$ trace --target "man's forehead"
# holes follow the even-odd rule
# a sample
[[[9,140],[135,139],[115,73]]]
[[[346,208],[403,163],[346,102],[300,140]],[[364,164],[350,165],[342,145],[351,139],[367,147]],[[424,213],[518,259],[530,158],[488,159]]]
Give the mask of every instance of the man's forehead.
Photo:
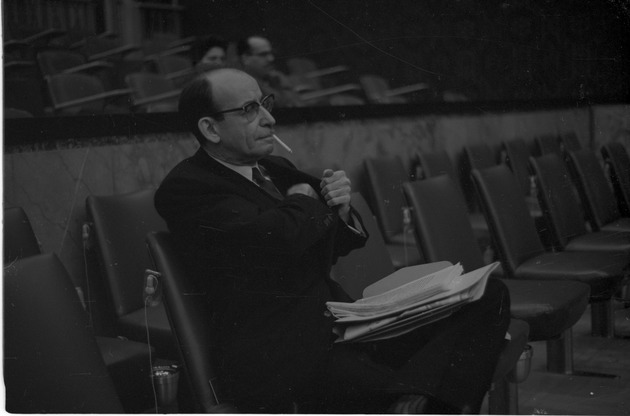
[[[226,70],[228,71],[220,71],[209,76],[209,80],[211,81],[214,98],[217,104],[221,104],[235,106],[241,105],[248,101],[259,99],[261,94],[260,88],[255,80],[250,76],[241,72]]]
[[[252,50],[258,51],[264,49],[266,50],[271,49],[271,45],[269,41],[265,38],[255,36],[255,37],[250,38],[249,43]]]

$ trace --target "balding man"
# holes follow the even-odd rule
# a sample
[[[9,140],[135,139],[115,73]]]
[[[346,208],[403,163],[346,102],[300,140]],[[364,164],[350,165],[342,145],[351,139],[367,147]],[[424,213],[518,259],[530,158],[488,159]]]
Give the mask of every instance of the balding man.
[[[217,331],[219,375],[225,392],[242,413],[282,413],[290,411],[294,402],[305,413],[446,412],[478,412],[492,376],[509,320],[509,297],[501,282],[490,279],[483,299],[465,306],[451,317],[391,340],[364,344],[334,344],[333,319],[325,308],[328,300],[350,300],[329,277],[331,265],[341,256],[364,245],[367,239],[360,217],[351,206],[351,183],[344,172],[326,169],[318,179],[298,170],[286,159],[270,155],[274,149],[273,95],[264,95],[254,77],[235,69],[214,70],[188,84],[180,98],[179,111],[201,145],[198,152],[172,169],[155,194],[157,212],[165,218],[188,269],[200,292],[207,293],[214,312],[211,320]]]

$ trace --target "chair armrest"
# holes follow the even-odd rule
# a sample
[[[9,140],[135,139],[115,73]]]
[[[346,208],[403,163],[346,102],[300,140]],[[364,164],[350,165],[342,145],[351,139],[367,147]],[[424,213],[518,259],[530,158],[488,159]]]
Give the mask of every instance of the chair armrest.
[[[54,104],[53,110],[59,110],[76,106],[100,100],[104,100],[118,97],[131,94],[131,89],[115,89],[117,90],[112,90],[86,97],[57,104]]]
[[[188,76],[196,72],[194,68],[187,68],[189,69],[185,69],[168,73],[163,76],[170,80],[186,76]]]
[[[393,89],[383,92],[383,96],[387,97],[391,97],[395,96],[402,95],[418,91],[425,90],[430,88],[428,84],[422,83],[414,84]]]
[[[178,96],[182,91],[178,89],[179,90],[175,90],[139,99],[134,99],[132,105],[135,107],[146,105],[161,101],[169,98],[173,98]]]
[[[163,56],[175,55],[189,51],[191,47],[190,45],[184,45],[176,47],[167,49],[158,53],[154,53],[146,56],[142,59],[146,62],[154,61],[158,59]]]
[[[93,61],[88,63],[65,69],[62,73],[71,73],[86,72],[94,70],[101,69],[109,68],[113,67],[113,64],[105,61]]]
[[[346,84],[344,85],[338,86],[301,94],[300,98],[305,101],[316,99],[333,95],[351,91],[357,91],[362,89],[358,84]]]
[[[346,66],[342,65],[310,71],[304,74],[304,77],[309,78],[318,78],[324,76],[348,71],[350,69]]]
[[[124,45],[108,50],[91,55],[87,58],[91,61],[105,59],[118,55],[136,51],[140,49],[137,45],[129,44],[128,45]]]
[[[195,36],[191,36],[189,37],[183,38],[169,43],[168,46],[169,49],[172,49],[183,46],[190,46],[190,44],[194,43],[196,39],[196,37]]]
[[[39,40],[44,40],[44,39],[48,40],[65,34],[67,32],[63,30],[51,28],[22,39],[24,42],[31,43],[35,42]]]

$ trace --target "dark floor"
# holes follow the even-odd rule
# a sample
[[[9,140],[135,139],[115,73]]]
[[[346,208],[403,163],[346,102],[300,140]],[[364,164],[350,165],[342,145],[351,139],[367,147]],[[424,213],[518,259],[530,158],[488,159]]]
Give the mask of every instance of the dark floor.
[[[630,308],[626,309],[619,302],[615,306],[616,328],[617,337],[613,338],[594,337],[590,335],[590,308],[573,328],[574,371],[601,373],[617,377],[607,377],[555,374],[546,371],[546,342],[533,342],[534,354],[529,377],[519,385],[519,414],[603,415],[630,415]]]

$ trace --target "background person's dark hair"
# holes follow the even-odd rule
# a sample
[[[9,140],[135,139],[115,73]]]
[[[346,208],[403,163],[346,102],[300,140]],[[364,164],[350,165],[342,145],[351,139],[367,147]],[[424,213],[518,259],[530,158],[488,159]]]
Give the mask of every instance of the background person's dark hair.
[[[208,79],[207,74],[202,74],[187,84],[180,95],[178,106],[178,111],[186,128],[190,130],[201,144],[205,143],[205,138],[198,129],[198,122],[201,118],[215,113],[220,110],[216,108],[213,98],[211,82]],[[218,114],[213,117],[218,120],[222,120],[224,116],[222,114]]]
[[[191,57],[194,63],[199,62],[203,57],[210,49],[214,47],[218,47],[223,49],[227,54],[228,42],[221,37],[214,35],[209,35],[200,38],[193,43],[191,50]]]
[[[251,54],[251,47],[249,43],[249,39],[253,36],[247,36],[249,37],[242,38],[238,40],[237,45],[237,55],[240,57],[245,54]]]

